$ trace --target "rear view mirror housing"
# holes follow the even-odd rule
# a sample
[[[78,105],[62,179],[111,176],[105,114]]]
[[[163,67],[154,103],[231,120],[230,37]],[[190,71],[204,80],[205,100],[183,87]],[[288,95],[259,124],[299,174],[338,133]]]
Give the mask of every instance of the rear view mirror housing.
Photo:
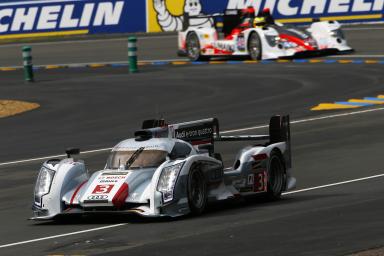
[[[67,148],[65,151],[66,155],[67,153],[67,158],[71,158],[71,155],[76,155],[80,154],[80,149],[78,148]]]

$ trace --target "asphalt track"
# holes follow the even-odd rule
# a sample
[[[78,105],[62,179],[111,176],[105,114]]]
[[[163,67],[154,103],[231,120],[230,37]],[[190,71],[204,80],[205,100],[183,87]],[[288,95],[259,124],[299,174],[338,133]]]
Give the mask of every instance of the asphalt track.
[[[115,68],[42,70],[36,74],[37,82],[33,84],[24,84],[21,71],[2,72],[0,79],[0,98],[38,101],[43,107],[29,113],[0,120],[0,255],[61,255],[181,255],[346,255],[357,251],[384,246],[384,221],[383,176],[373,176],[384,174],[382,151],[384,144],[384,108],[377,107],[346,111],[310,112],[310,108],[318,103],[383,94],[384,75],[383,65],[361,64],[320,64],[272,63],[262,64],[167,66],[144,66],[139,74],[129,75],[126,68]],[[212,205],[202,217],[151,221],[130,217],[126,218],[111,216],[96,219],[72,220],[65,223],[37,223],[29,221],[33,186],[41,161],[27,161],[15,164],[3,164],[11,161],[42,156],[61,154],[67,146],[78,146],[84,150],[106,148],[131,135],[143,119],[159,116],[163,116],[172,122],[198,119],[213,116],[219,117],[223,131],[253,127],[240,133],[264,134],[267,129],[257,126],[266,124],[270,115],[288,112],[293,120],[302,120],[292,124],[294,174],[298,180],[298,191],[284,195],[282,200],[277,202],[261,202],[258,198]],[[81,155],[90,170],[103,168],[108,152],[101,151]],[[235,153],[243,145],[222,143],[218,146],[227,166],[231,164]],[[316,187],[364,177],[372,178],[321,188]],[[43,239],[49,237],[73,232],[66,236]],[[378,42],[377,54],[384,54]],[[82,57],[78,61],[87,62],[93,60]],[[374,37],[379,33],[373,31],[367,35]],[[19,243],[40,238],[44,240]],[[366,53],[376,50],[367,48]],[[83,230],[90,230],[85,233],[77,233]],[[100,230],[89,229],[108,227]],[[307,188],[316,189],[300,191]]]

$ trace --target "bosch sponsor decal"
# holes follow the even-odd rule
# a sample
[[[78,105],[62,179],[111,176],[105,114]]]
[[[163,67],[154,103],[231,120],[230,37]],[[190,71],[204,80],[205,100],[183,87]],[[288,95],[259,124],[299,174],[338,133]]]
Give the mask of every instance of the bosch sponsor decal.
[[[120,180],[125,179],[126,179],[127,176],[125,175],[111,175],[107,173],[105,174],[103,174],[98,177],[98,183],[118,183]]]
[[[63,34],[71,32],[74,34],[124,32],[141,31],[145,31],[146,27],[145,20],[145,5],[144,1],[114,0],[57,0],[15,1],[9,1],[0,3],[0,36],[7,35],[25,34],[25,33],[41,35],[41,33],[56,32]]]

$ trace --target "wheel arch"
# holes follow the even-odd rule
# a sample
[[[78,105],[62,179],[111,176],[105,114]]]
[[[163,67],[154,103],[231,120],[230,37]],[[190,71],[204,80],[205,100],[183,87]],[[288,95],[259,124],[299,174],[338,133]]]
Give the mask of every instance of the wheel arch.
[[[254,29],[250,29],[245,32],[246,44],[246,49],[249,54],[250,54],[250,47],[249,49],[250,40],[251,36],[255,33],[256,33],[259,39],[260,43],[260,48],[261,46],[260,52],[260,58],[258,59],[262,60],[263,58],[263,50],[265,45],[264,44],[264,34],[256,28],[252,28]]]

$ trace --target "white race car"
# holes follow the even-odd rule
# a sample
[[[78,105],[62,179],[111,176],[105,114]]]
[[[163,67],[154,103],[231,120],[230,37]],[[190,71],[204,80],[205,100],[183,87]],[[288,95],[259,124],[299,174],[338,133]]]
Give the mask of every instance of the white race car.
[[[65,215],[79,214],[116,213],[134,213],[139,215],[152,217],[167,216],[174,217],[191,213],[196,214],[202,213],[210,200],[222,200],[261,193],[271,199],[278,199],[282,192],[295,187],[296,179],[291,176],[291,158],[289,116],[273,116],[270,122],[270,135],[234,136],[220,136],[218,120],[214,118],[170,125],[166,125],[164,120],[148,120],[143,123],[143,130],[137,131],[134,138],[122,141],[111,150],[105,169],[89,174],[83,161],[74,159],[70,155],[79,153],[78,149],[67,150],[68,157],[64,159],[54,159],[46,161],[41,167],[35,186],[33,209],[35,220],[46,220]],[[218,141],[249,141],[258,142],[242,149],[237,155],[232,167],[225,169],[220,155],[214,151],[214,144]]]
[[[255,60],[275,59],[285,57],[293,57],[304,54],[315,54],[352,51],[353,49],[348,46],[346,39],[341,29],[341,25],[336,21],[314,21],[309,27],[305,29],[283,24],[276,22],[271,18],[260,22],[258,17],[251,17],[243,18],[242,14],[237,10],[227,10],[224,15],[220,14],[206,16],[184,17],[184,29],[178,35],[178,56],[188,56],[192,61],[205,60],[211,57],[245,56]],[[210,18],[216,20],[215,24],[223,24],[221,28],[215,27],[203,27],[189,26],[189,19],[204,19]],[[221,19],[220,23],[217,19]]]

